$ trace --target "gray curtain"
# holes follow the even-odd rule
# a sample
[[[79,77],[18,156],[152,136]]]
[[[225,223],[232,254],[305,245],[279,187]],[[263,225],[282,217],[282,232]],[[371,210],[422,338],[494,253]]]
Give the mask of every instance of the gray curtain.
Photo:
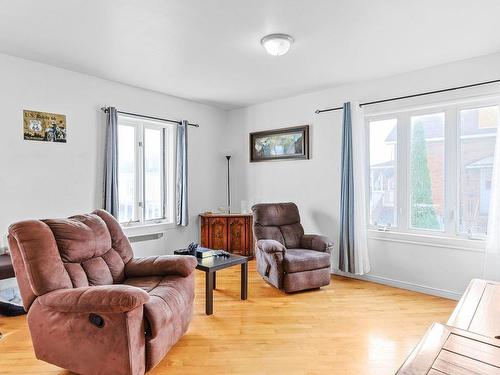
[[[108,107],[106,111],[106,138],[105,171],[104,194],[104,209],[116,218],[118,218],[119,213],[118,192],[118,137],[117,110],[113,107]]]
[[[353,162],[352,139],[352,127],[351,102],[343,104],[343,126],[342,149],[341,176],[340,213],[340,230],[339,253],[339,269],[344,272],[355,273],[355,260],[354,231],[354,185]]]
[[[176,164],[177,162],[176,171],[176,224],[180,226],[187,226],[189,222],[188,211],[188,172],[187,149],[187,133],[188,121],[183,120],[177,129],[177,153]]]

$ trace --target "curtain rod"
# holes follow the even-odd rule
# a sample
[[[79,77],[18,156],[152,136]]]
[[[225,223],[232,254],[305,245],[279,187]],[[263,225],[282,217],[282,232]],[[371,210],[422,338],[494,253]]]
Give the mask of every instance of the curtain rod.
[[[460,86],[449,88],[432,91],[403,96],[367,102],[361,103],[359,105],[360,107],[387,102],[405,99],[417,97],[434,94],[451,91],[473,87],[495,83],[499,83],[500,79],[493,80],[477,83]],[[319,113],[334,111],[343,109],[343,107],[336,107],[332,108],[318,110],[315,111],[316,114],[321,114]]]
[[[121,111],[117,110],[117,113],[131,116],[144,118],[148,119],[161,121],[179,124],[180,126],[181,122],[181,121],[172,120],[163,118],[139,114],[128,112]],[[199,124],[188,123],[189,126],[197,127],[198,129],[199,125]],[[108,108],[106,107],[102,107],[101,110],[106,113],[108,112]]]

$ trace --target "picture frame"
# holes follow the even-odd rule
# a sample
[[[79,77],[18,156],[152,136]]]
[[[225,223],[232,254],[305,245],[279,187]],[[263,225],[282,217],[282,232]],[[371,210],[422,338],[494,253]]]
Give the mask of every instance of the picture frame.
[[[62,114],[44,112],[29,110],[23,110],[23,134],[24,140],[33,141],[55,142],[60,143],[67,143],[66,132],[66,116]]]
[[[250,162],[257,162],[279,160],[286,160],[309,159],[309,125],[297,126],[256,132],[250,133],[249,137],[250,147]]]

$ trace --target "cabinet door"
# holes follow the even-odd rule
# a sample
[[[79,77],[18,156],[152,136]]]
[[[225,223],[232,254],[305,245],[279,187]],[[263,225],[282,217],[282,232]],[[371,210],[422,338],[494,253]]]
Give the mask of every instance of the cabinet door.
[[[247,250],[246,246],[246,242],[245,217],[234,217],[228,219],[228,229],[229,233],[228,244],[228,251],[234,254],[246,255]]]
[[[217,250],[227,250],[227,222],[225,218],[209,218],[209,248]]]
[[[252,230],[253,222],[253,218],[251,217],[247,217],[245,218],[246,228],[246,247],[247,251],[246,255],[249,256],[253,257],[254,255],[254,247],[253,228]]]
[[[201,246],[209,248],[210,247],[209,234],[209,219],[205,217],[201,217],[201,229],[200,238]]]

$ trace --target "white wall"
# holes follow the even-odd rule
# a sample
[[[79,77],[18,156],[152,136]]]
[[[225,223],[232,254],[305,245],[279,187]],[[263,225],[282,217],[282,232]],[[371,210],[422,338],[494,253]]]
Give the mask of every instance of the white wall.
[[[0,54],[0,106],[1,110],[0,159],[0,232],[2,236],[2,246],[6,245],[5,235],[8,225],[19,220],[35,218],[59,217],[88,212],[102,205],[103,162],[105,127],[103,115],[99,108],[106,105],[113,106],[123,110],[174,119],[187,119],[200,124],[200,128],[189,128],[189,191],[190,225],[186,228],[165,230],[164,237],[159,240],[135,243],[134,247],[138,255],[166,253],[198,239],[198,213],[221,206],[225,200],[225,151],[219,151],[226,120],[226,112],[212,107],[149,91],[5,55]],[[23,140],[23,109],[65,114],[67,119],[67,144],[58,144]]]
[[[338,234],[340,145],[341,133],[341,112],[315,115],[314,110],[338,105],[347,100],[364,101],[402,95],[492,79],[500,78],[500,54],[488,56],[383,79],[352,84],[232,111],[228,113],[212,107],[56,68],[50,66],[0,54],[0,105],[2,116],[0,143],[0,234],[5,235],[8,225],[24,218],[61,217],[89,211],[101,206],[104,141],[104,120],[99,108],[105,105],[112,105],[124,110],[178,119],[183,118],[202,124],[199,129],[189,129],[190,227],[165,230],[163,239],[133,244],[138,255],[167,253],[199,238],[198,213],[225,205],[225,154],[231,153],[233,204],[233,211],[240,211],[240,201],[247,200],[249,206],[255,202],[293,201],[298,203],[306,231],[328,234],[336,241]],[[477,251],[371,239],[369,243],[372,269],[368,279],[457,298],[472,277],[481,277],[483,254]],[[253,163],[248,162],[248,132],[289,126],[311,124],[311,160]],[[68,143],[64,144],[24,141],[22,129],[22,109],[27,109],[67,114]],[[390,105],[406,105],[481,93],[498,92],[498,85],[487,87]],[[372,111],[391,107],[373,107]]]
[[[500,78],[500,54],[496,54],[383,79],[352,84],[231,111],[228,118],[233,167],[233,202],[237,210],[242,199],[251,203],[263,202],[292,201],[298,204],[306,231],[329,235],[338,242],[339,185],[341,133],[341,111],[315,115],[314,110],[338,106],[349,100],[367,101],[421,92]],[[482,276],[483,253],[476,250],[450,248],[371,239],[368,246],[373,271],[366,277],[372,280],[451,297],[457,298],[472,278]],[[284,161],[249,163],[248,132],[298,125],[311,124],[311,159],[302,161]],[[498,93],[499,85],[473,89],[374,107],[370,111],[445,100],[453,98],[494,92]]]

